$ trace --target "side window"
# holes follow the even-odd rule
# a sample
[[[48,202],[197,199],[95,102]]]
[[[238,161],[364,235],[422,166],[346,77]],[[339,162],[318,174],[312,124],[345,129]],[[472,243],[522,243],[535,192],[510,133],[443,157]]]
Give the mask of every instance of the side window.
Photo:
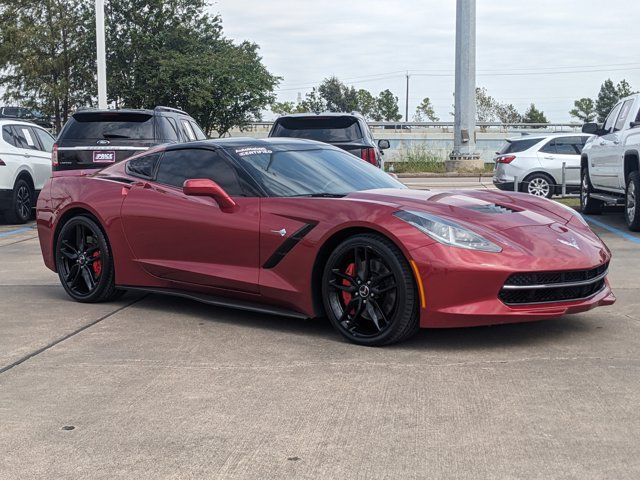
[[[581,150],[578,150],[575,145],[575,144],[580,142],[579,137],[560,137],[556,139],[556,154],[575,155],[579,154]]]
[[[157,116],[161,139],[167,141],[179,141],[179,138],[175,122],[171,123],[169,118],[162,116]]]
[[[604,125],[603,129],[605,134],[613,133],[612,132],[613,126],[616,119],[617,119],[618,113],[621,107],[621,103],[618,103],[609,114],[606,119]]]
[[[12,117],[17,117],[18,113],[18,108],[14,107],[6,107],[3,109],[3,113],[5,116]]]
[[[210,150],[198,149],[184,149],[182,150],[173,150],[165,152],[158,167],[157,182],[181,188],[187,179],[200,179],[207,178],[217,182],[230,196],[242,196],[244,193],[236,171],[219,153]]]
[[[189,141],[193,141],[197,139],[189,121],[183,119],[181,121],[183,128],[183,130],[186,136]]]
[[[539,149],[540,152],[547,153],[556,153],[556,140],[552,139]]]
[[[205,140],[207,137],[195,121],[191,121],[189,122],[194,132],[197,139],[200,140]]]
[[[152,179],[155,167],[162,153],[155,153],[142,156],[134,159],[127,162],[126,167],[126,172],[130,175],[143,178]]]
[[[614,127],[614,132],[621,130],[625,127],[625,123],[630,110],[635,99],[630,99],[625,101],[622,105],[621,109]]]
[[[2,131],[2,136],[3,140],[13,146],[17,146],[17,140],[15,135],[13,132],[12,128],[9,126],[3,126]]]
[[[16,137],[17,143],[16,147],[20,148],[34,150],[39,150],[39,144],[35,143],[38,141],[34,137],[35,135],[30,127],[19,125],[15,125],[12,127]]]
[[[50,134],[44,130],[39,128],[34,128],[33,130],[40,141],[40,143],[42,146],[42,150],[51,153],[53,149],[53,145],[55,142],[54,138]]]

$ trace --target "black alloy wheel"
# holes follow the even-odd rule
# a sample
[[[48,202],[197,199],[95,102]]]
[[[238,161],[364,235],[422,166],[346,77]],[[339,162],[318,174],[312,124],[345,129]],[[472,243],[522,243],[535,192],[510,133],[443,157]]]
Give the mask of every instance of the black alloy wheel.
[[[8,223],[17,224],[25,224],[31,217],[33,201],[33,192],[31,187],[27,182],[27,181],[21,178],[22,179],[17,180],[14,186],[13,193],[12,202],[5,214]]]
[[[95,221],[83,214],[72,218],[64,224],[58,236],[56,244],[56,266],[60,280],[66,292],[76,301],[90,303],[105,301],[115,298],[118,293],[114,284],[114,271],[111,253],[106,237]]]
[[[385,238],[374,234],[360,234],[352,237],[340,244],[330,256],[326,264],[322,282],[323,300],[326,313],[335,328],[348,340],[362,345],[377,346],[401,341],[414,333],[418,328],[417,290],[410,267],[403,255],[395,245]]]

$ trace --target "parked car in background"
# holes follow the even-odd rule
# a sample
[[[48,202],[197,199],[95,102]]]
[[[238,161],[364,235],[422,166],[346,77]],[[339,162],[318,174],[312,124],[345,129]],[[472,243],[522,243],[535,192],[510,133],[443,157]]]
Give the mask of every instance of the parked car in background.
[[[565,171],[567,191],[577,191],[580,187],[580,157],[582,150],[590,135],[570,133],[529,136],[507,140],[505,144],[494,159],[496,163],[493,180],[494,185],[502,190],[514,191],[514,181],[517,179],[519,191],[542,197],[550,198],[555,194],[561,193],[562,183],[562,166],[564,162],[567,167]]]
[[[378,167],[383,168],[383,150],[390,147],[389,140],[380,140],[376,143],[364,117],[356,113],[325,113],[319,114],[303,113],[282,116],[276,119],[269,133],[269,137],[283,137],[309,139],[319,141],[333,145],[347,151],[364,160]]]
[[[581,211],[586,214],[596,214],[601,212],[604,205],[624,205],[626,224],[630,230],[640,231],[640,210],[638,203],[640,196],[640,127],[640,93],[619,100],[611,111],[602,126],[595,123],[588,123],[583,126],[583,132],[595,135],[586,145],[582,153],[581,162]]]
[[[118,162],[158,144],[169,143],[178,143],[206,139],[205,135],[195,120],[183,111],[168,107],[158,106],[152,110],[146,109],[125,109],[111,110],[83,109],[75,112],[62,129],[54,146],[52,160],[54,171],[61,170],[103,168],[108,164]]]
[[[9,106],[0,107],[0,118],[9,118],[32,122],[46,129],[52,129],[53,125],[50,119],[40,112],[38,111],[22,107]]]
[[[31,217],[31,211],[34,206],[38,195],[47,179],[51,176],[51,155],[54,139],[46,130],[32,123],[0,118],[0,129],[2,133],[0,141],[0,211],[8,222],[17,224],[24,223]]]

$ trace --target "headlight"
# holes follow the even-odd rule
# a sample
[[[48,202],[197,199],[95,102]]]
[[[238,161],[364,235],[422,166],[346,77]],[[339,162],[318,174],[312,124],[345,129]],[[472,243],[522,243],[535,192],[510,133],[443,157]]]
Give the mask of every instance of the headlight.
[[[396,217],[410,224],[437,241],[443,244],[461,248],[497,253],[502,251],[502,248],[477,234],[455,223],[433,215],[418,211],[402,210],[394,213]]]

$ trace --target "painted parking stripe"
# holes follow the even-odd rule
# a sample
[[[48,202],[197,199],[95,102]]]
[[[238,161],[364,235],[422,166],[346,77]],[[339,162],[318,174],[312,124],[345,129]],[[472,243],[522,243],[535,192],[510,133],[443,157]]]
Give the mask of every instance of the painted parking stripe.
[[[0,232],[0,238],[2,238],[17,234],[26,232],[31,231],[35,231],[35,229],[31,227],[23,227],[25,228],[21,228],[4,232]]]
[[[598,226],[620,237],[630,241],[636,243],[640,244],[640,238],[617,228],[609,225],[604,222],[592,218],[587,216],[582,217],[588,222]]]

